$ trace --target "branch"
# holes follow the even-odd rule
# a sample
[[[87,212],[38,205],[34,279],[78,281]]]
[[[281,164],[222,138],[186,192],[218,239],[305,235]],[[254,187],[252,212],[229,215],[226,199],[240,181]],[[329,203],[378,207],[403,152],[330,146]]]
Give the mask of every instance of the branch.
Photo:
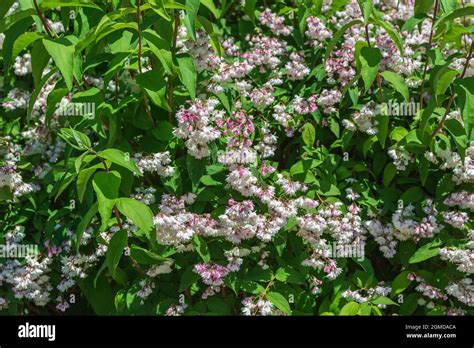
[[[51,29],[47,20],[43,15],[38,5],[37,0],[33,0],[37,15],[40,19],[45,30],[50,38],[52,38],[52,33]]]
[[[456,96],[456,93],[453,93],[450,98],[447,105],[445,113],[440,123],[433,133],[432,136],[433,137],[443,128],[444,124],[453,102]],[[465,75],[471,59],[474,45],[474,41],[473,41],[470,46],[470,50],[466,58],[466,61],[462,72],[459,79],[463,79]]]

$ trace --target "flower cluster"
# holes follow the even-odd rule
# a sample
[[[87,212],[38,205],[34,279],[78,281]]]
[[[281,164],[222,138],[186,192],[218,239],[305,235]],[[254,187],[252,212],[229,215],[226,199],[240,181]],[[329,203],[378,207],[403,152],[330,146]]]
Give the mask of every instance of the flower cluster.
[[[189,109],[182,108],[176,115],[179,126],[172,132],[175,136],[184,140],[190,154],[197,158],[201,158],[209,156],[210,154],[208,143],[220,137],[220,131],[214,126],[212,124],[215,120],[221,117],[223,112],[215,109],[218,103],[217,99],[211,99],[204,101],[198,99],[192,103]]]
[[[375,287],[370,288],[363,292],[362,290],[357,290],[353,291],[349,289],[342,293],[342,297],[353,300],[359,303],[369,302],[369,301],[373,300],[378,297],[382,296],[386,296],[391,292],[391,287],[384,286],[384,282],[381,282]],[[383,304],[377,304],[377,306],[381,308],[385,308],[387,306]]]

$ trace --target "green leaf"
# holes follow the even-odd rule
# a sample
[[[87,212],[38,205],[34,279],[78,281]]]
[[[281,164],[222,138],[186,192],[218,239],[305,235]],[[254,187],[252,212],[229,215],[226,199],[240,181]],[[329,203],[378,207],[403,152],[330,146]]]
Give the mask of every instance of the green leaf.
[[[92,308],[97,315],[109,315],[113,314],[115,310],[114,301],[114,292],[104,276],[98,277],[95,285],[94,282],[94,278],[90,276],[84,279],[77,279],[77,283],[82,293],[85,297]]]
[[[171,17],[170,16],[166,10],[163,0],[151,0],[150,3],[151,8],[164,19],[167,21],[171,21]]]
[[[17,0],[2,0],[0,3],[0,18],[3,18],[16,1]]]
[[[108,160],[113,163],[125,168],[140,176],[144,175],[140,171],[135,162],[131,159],[129,154],[117,149],[106,149],[97,154],[100,157]]]
[[[394,179],[397,173],[397,171],[395,165],[391,162],[389,163],[388,163],[384,170],[383,177],[383,183],[385,187],[388,187],[393,179]]]
[[[17,24],[24,19],[35,15],[36,11],[32,8],[29,9],[17,12],[0,20],[0,33],[5,33],[5,32],[16,24]],[[33,22],[33,20],[30,21]],[[10,57],[10,55],[7,56]]]
[[[358,313],[360,308],[360,304],[355,302],[350,302],[345,305],[342,308],[339,313],[339,315],[350,316],[358,315],[356,314]]]
[[[4,187],[0,187],[0,202],[2,201],[9,200],[13,200],[14,197],[10,187],[8,186],[2,186]]]
[[[305,280],[303,276],[298,272],[290,266],[283,266],[285,267],[280,267],[277,271],[275,276],[278,281],[285,282],[295,284],[304,284]]]
[[[376,118],[378,125],[378,131],[376,135],[383,150],[385,147],[385,145],[388,133],[389,125],[389,116],[384,114],[380,114],[376,116]]]
[[[22,51],[39,39],[44,38],[44,34],[39,33],[35,32],[27,32],[18,37],[15,41],[13,46],[12,55],[11,55],[13,59],[19,55],[21,51]]]
[[[128,231],[124,230],[120,230],[113,235],[109,243],[107,250],[106,256],[106,260],[107,266],[112,275],[115,276],[115,272],[124,250],[125,246],[127,245],[128,237]]]
[[[369,259],[367,258],[365,258],[362,260],[355,258],[352,259],[352,260],[362,267],[361,268],[367,273],[367,274],[372,275],[374,274],[374,270],[372,265]]]
[[[98,164],[91,167],[87,168],[86,168],[80,171],[77,177],[77,190],[79,201],[82,203],[87,187],[88,182],[97,169],[101,168],[103,164]]]
[[[371,306],[369,302],[365,302],[360,305],[360,308],[357,314],[363,316],[369,316],[371,314],[372,310]]]
[[[185,290],[200,279],[200,276],[195,272],[194,271],[194,266],[189,266],[183,274],[183,275],[180,282],[179,289],[180,292]]]
[[[418,14],[408,19],[404,24],[401,29],[401,32],[410,31],[412,30],[424,20],[428,18],[429,18],[429,16],[425,14]]]
[[[152,131],[153,136],[154,135],[156,139],[166,142],[172,139],[173,139],[173,128],[172,124],[166,121],[158,121],[155,127]]]
[[[291,309],[289,304],[287,300],[284,296],[279,293],[275,292],[270,292],[266,294],[267,299],[276,307],[284,313],[290,315],[291,315]]]
[[[147,205],[140,201],[130,198],[119,198],[116,203],[118,210],[137,226],[144,232],[148,235],[152,232],[153,228],[153,213]]]
[[[142,32],[143,37],[147,42],[150,49],[156,56],[160,61],[164,68],[167,74],[172,74],[173,70],[173,66],[171,50],[169,43],[164,39],[159,36],[156,32],[151,29],[147,29]]]
[[[64,140],[71,146],[76,149],[81,150],[86,150],[91,148],[91,142],[87,135],[73,129],[67,128],[63,128],[59,131],[58,135]]]
[[[249,270],[243,279],[247,281],[247,280],[250,281],[267,282],[271,281],[273,275],[272,274],[271,270],[267,269],[263,269],[260,267],[256,267]]]
[[[205,172],[206,168],[206,159],[197,159],[190,155],[186,155],[186,164],[189,177],[190,177],[194,192],[198,186],[201,179],[201,178]]]
[[[130,248],[130,254],[138,263],[143,264],[154,264],[161,263],[161,262],[169,260],[169,258],[163,257],[149,250],[147,250],[139,246],[135,245],[131,245]]]
[[[214,314],[214,313],[218,315],[230,315],[232,314],[228,304],[224,299],[216,297],[212,297],[208,299],[207,304],[209,311]]]
[[[65,173],[65,174],[60,180],[57,184],[61,184],[60,185],[55,196],[54,201],[57,201],[58,198],[66,189],[73,181],[76,178],[77,174],[75,173]]]
[[[422,188],[418,186],[415,186],[411,187],[402,194],[400,198],[404,203],[405,205],[416,202],[420,200],[425,196],[424,192]]]
[[[366,24],[368,24],[373,7],[372,0],[361,0],[361,4],[360,4],[363,15],[365,25]]]
[[[214,0],[201,0],[201,4],[207,8],[214,16],[216,19],[220,17],[220,12],[216,7],[213,1]]]
[[[424,155],[419,157],[419,164],[418,164],[420,175],[421,182],[423,186],[426,184],[426,181],[428,177],[429,165],[429,163],[425,156]]]
[[[426,260],[438,255],[440,247],[442,244],[439,240],[435,240],[433,241],[428,243],[424,245],[420,248],[410,257],[409,262],[411,264],[418,263]]]
[[[142,87],[153,103],[159,107],[167,111],[172,111],[167,101],[167,85],[165,80],[163,76],[158,70],[152,70],[145,73],[136,76],[136,80],[139,86]]]
[[[185,6],[189,9],[186,12],[184,19],[184,23],[188,32],[195,41],[196,39],[195,29],[196,23],[196,19],[197,15],[200,5],[200,0],[185,0]]]
[[[197,75],[193,60],[191,57],[178,57],[177,59],[180,70],[179,71],[179,76],[181,81],[188,91],[192,100],[196,99],[196,89]]]
[[[219,181],[215,180],[209,175],[204,175],[203,177],[202,175],[200,182],[204,184],[206,186],[218,186],[223,184]]]
[[[400,75],[396,73],[389,71],[385,71],[381,73],[381,75],[386,81],[390,83],[395,90],[401,94],[406,102],[410,101],[409,100],[409,91],[404,78]]]
[[[220,94],[216,94],[216,95],[227,112],[230,114],[232,113],[232,107],[231,102],[232,104],[232,98],[230,94],[231,93],[218,93]]]
[[[457,5],[457,0],[441,0],[440,3],[441,9],[443,13],[450,13],[454,11],[456,9]]]
[[[31,59],[32,73],[34,81],[35,86],[38,86],[42,78],[43,71],[47,64],[50,58],[50,56],[44,47],[43,42],[38,40],[33,45],[31,52]]]
[[[398,304],[389,298],[384,296],[380,296],[371,301],[372,303],[378,305],[380,304],[385,305],[397,305],[398,307]]]
[[[215,31],[213,23],[204,17],[200,16],[198,16],[198,20],[207,33],[211,40],[211,45],[219,57],[223,57],[223,48],[220,42],[221,40],[220,38]]]
[[[382,57],[380,50],[377,48],[366,47],[362,47],[359,54],[358,59],[360,63],[361,71],[360,71],[362,78],[364,82],[365,90],[367,91],[373,83],[378,73],[380,64]]]
[[[312,147],[314,144],[316,137],[315,129],[313,125],[310,123],[305,123],[305,124],[303,127],[302,137],[304,142],[307,146]]]
[[[458,99],[461,107],[461,113],[463,118],[467,136],[469,141],[474,141],[474,80],[474,76],[456,81],[455,84],[455,90],[458,95]]]
[[[45,48],[49,54],[52,58],[55,64],[61,73],[68,89],[72,90],[73,85],[74,73],[74,58],[75,48],[73,44],[65,39],[59,39],[55,40],[47,39],[43,39],[42,41]]]
[[[58,7],[86,7],[96,9],[102,11],[102,9],[98,6],[90,2],[83,1],[65,0],[43,0],[39,5],[40,9],[43,10],[50,9],[54,9]]]
[[[434,0],[415,0],[414,11],[415,15],[420,14],[428,14],[428,13],[433,6],[434,2]]]
[[[443,26],[447,23],[451,22],[456,18],[473,16],[474,14],[474,6],[468,6],[461,8],[457,9],[450,13],[443,16],[436,21],[435,24],[434,28],[437,29]]]
[[[200,236],[194,236],[192,242],[197,252],[202,259],[206,263],[210,262],[211,258],[207,244],[204,239]]]
[[[245,0],[245,4],[244,6],[245,12],[253,22],[255,20],[255,16],[256,0]]]
[[[400,306],[400,315],[405,315],[403,316],[411,315],[415,312],[418,306],[418,300],[420,296],[420,294],[416,293],[412,293],[405,297],[403,302]]]
[[[435,100],[437,100],[439,95],[444,95],[446,91],[456,77],[459,73],[457,70],[446,67],[443,67],[438,70],[435,75],[432,83]]]
[[[441,180],[440,179],[436,188],[436,198],[440,198],[450,193],[454,189],[455,185],[453,181],[453,177],[452,174],[444,174]]]
[[[461,123],[458,120],[454,119],[449,119],[445,121],[445,127],[448,131],[453,137],[456,143],[460,150],[459,152],[463,152],[464,150],[467,146],[467,139],[465,131],[465,129]]]
[[[408,278],[408,274],[412,273],[410,271],[403,271],[397,276],[396,276],[391,285],[392,290],[391,291],[391,295],[393,296],[402,293],[411,283],[411,282]]]
[[[374,23],[381,27],[385,30],[399,50],[402,56],[404,55],[404,49],[403,42],[399,33],[393,26],[390,22],[383,20],[374,19]]]
[[[101,216],[102,222],[102,229],[106,226],[110,218],[110,216],[114,206],[115,200],[118,196],[119,189],[121,180],[121,175],[117,172],[114,171],[110,172],[99,172],[94,175],[93,182],[93,187],[98,199],[98,210]]]
[[[84,215],[81,220],[77,227],[75,232],[76,234],[76,252],[79,252],[79,248],[80,248],[82,236],[84,232],[89,225],[93,217],[97,214],[98,210],[98,203],[94,203],[88,210]]]

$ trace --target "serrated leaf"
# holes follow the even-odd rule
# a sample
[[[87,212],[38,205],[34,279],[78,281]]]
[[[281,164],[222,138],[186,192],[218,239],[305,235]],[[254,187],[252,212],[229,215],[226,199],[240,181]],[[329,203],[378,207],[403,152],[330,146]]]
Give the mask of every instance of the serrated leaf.
[[[78,253],[81,243],[82,235],[89,225],[93,217],[97,214],[98,210],[98,203],[94,203],[84,215],[81,220],[77,227],[75,232],[76,234],[76,250]]]
[[[312,147],[314,144],[316,137],[315,130],[314,126],[310,123],[306,123],[303,127],[302,137],[304,142],[307,146]]]
[[[184,21],[184,23],[188,32],[195,41],[196,39],[195,29],[196,23],[196,19],[197,15],[200,5],[200,0],[185,0],[185,5],[188,9],[185,14]]]
[[[185,290],[200,279],[200,276],[195,272],[194,271],[194,266],[189,266],[186,270],[182,275],[179,287],[179,291],[183,291]]]
[[[377,48],[365,47],[360,48],[360,53],[358,57],[358,61],[360,62],[360,71],[362,78],[364,82],[365,90],[367,91],[373,83],[378,73],[380,64],[382,57],[380,50]]]
[[[397,295],[403,292],[411,283],[412,282],[408,279],[408,275],[412,272],[408,271],[404,271],[400,273],[400,274],[396,276],[391,285],[392,291],[391,289],[391,294],[392,296]]]
[[[345,305],[342,308],[339,313],[339,315],[349,316],[353,316],[357,314],[358,313],[360,308],[360,304],[355,302],[350,302]]]
[[[98,199],[98,210],[101,216],[103,229],[107,225],[115,203],[115,199],[119,196],[118,195],[121,179],[121,177],[119,173],[115,171],[109,172],[99,172],[94,175],[93,180],[93,187]]]
[[[291,310],[290,305],[285,297],[279,293],[275,292],[270,292],[266,294],[267,299],[276,307],[286,314],[291,315]]]
[[[406,102],[410,101],[409,100],[409,91],[405,81],[403,77],[396,73],[389,71],[385,71],[381,73],[381,75],[386,81],[390,83],[395,90],[401,94]]]
[[[144,232],[148,235],[152,232],[153,228],[153,213],[149,207],[144,203],[140,201],[130,198],[120,198],[116,200],[116,205],[119,211]]]
[[[439,254],[439,249],[442,244],[439,240],[435,240],[431,242],[424,245],[420,248],[410,257],[409,262],[411,264],[418,263],[426,260],[436,256]]]
[[[167,111],[172,111],[167,101],[167,85],[165,80],[160,72],[156,70],[152,70],[136,76],[136,80],[139,86],[143,88],[143,89],[150,98],[153,103],[159,107]]]
[[[13,59],[19,55],[21,51],[22,51],[39,39],[44,38],[44,34],[39,33],[35,32],[27,32],[18,37],[15,41],[13,47],[12,53],[12,57]]]
[[[196,96],[196,90],[197,74],[192,57],[179,57],[177,58],[179,69],[179,76],[181,81],[188,91],[192,100],[194,100]]]
[[[58,40],[44,39],[42,41],[45,48],[55,63],[55,64],[61,73],[68,89],[72,90],[73,85],[74,73],[74,61],[75,47],[68,40],[62,39]]]
[[[139,169],[136,164],[130,156],[130,154],[127,154],[117,149],[107,149],[98,153],[99,157],[109,160],[113,163],[125,168],[131,171],[139,176],[143,175]]]
[[[91,142],[87,135],[83,133],[73,129],[67,128],[63,128],[59,131],[58,135],[70,145],[76,149],[81,150],[86,150],[91,148]]]
[[[106,260],[107,266],[112,275],[115,275],[115,272],[124,250],[128,240],[128,231],[124,230],[120,230],[113,235],[109,243],[107,250],[106,256]]]
[[[389,298],[384,296],[380,296],[371,301],[372,303],[378,305],[380,304],[385,305],[397,305],[398,307],[398,304]]]
[[[143,264],[154,264],[161,263],[161,262],[169,260],[169,258],[164,257],[157,254],[151,251],[141,247],[134,244],[130,246],[130,254],[138,263]]]
[[[195,236],[192,241],[193,245],[194,245],[195,249],[204,262],[208,263],[209,261],[210,263],[211,258],[207,244],[205,240],[200,236]]]
[[[290,266],[283,266],[285,267],[280,267],[277,271],[275,276],[277,280],[288,283],[297,284],[304,284],[305,280],[303,276],[297,271]]]

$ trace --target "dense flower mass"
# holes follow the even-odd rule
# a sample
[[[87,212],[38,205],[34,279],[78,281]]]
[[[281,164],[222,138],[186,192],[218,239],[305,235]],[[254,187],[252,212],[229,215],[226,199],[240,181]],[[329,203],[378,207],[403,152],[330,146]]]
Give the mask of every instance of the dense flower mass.
[[[62,10],[46,2],[37,8],[41,16],[27,18],[28,2],[14,1],[11,8],[1,9],[0,32],[0,216],[0,314],[29,314],[220,315],[474,315],[474,223],[474,125],[472,106],[474,102],[473,5],[458,1],[444,2],[386,1],[299,1],[254,1],[223,6],[219,1],[202,1],[193,9],[176,2],[142,6],[140,2],[106,2],[73,7],[69,21]]]

